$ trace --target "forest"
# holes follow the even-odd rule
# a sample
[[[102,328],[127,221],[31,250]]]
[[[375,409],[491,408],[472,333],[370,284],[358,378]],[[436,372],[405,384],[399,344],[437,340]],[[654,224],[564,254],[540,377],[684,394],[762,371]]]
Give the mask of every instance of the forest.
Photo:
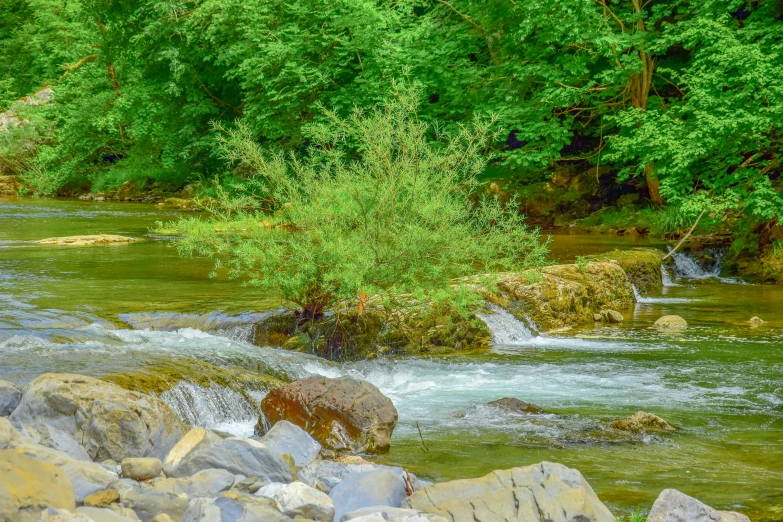
[[[766,222],[782,215],[783,201],[778,190],[783,130],[783,4],[780,0],[687,2],[683,0],[351,0],[238,1],[5,0],[0,8],[0,108],[24,123],[0,135],[0,164],[5,172],[20,174],[27,191],[43,196],[115,188],[130,180],[211,187],[214,180],[226,185],[241,173],[220,158],[214,125],[232,127],[239,123],[267,150],[306,153],[312,142],[308,125],[325,120],[325,109],[346,117],[354,108],[369,109],[389,95],[395,78],[420,87],[419,118],[447,132],[480,117],[493,117],[493,138],[482,151],[488,159],[484,177],[500,180],[500,186],[514,188],[549,179],[560,168],[594,171],[626,191],[636,190],[652,207],[669,206],[680,226],[689,226],[704,210],[712,217],[742,214]],[[47,103],[24,104],[16,101],[48,87],[54,92]]]

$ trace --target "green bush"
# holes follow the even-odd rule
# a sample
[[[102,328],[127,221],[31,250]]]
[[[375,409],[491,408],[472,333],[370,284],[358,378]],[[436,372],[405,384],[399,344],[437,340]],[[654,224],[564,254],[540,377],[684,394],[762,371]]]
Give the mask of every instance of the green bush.
[[[471,289],[473,284],[491,284],[490,277],[479,274],[530,269],[544,264],[548,247],[515,210],[507,210],[495,197],[477,196],[477,174],[484,168],[491,121],[476,121],[449,135],[417,118],[418,94],[412,87],[394,88],[394,95],[386,103],[366,113],[357,109],[347,119],[325,110],[326,123],[309,127],[311,145],[306,154],[298,156],[269,153],[259,146],[242,123],[229,131],[219,127],[222,155],[246,174],[233,188],[238,196],[221,190],[219,202],[211,205],[212,219],[185,218],[176,223],[183,236],[178,245],[181,253],[215,256],[218,268],[226,261],[231,275],[247,278],[248,282],[300,309],[306,319],[320,316],[324,310],[376,296],[388,300],[407,294],[418,300],[448,305],[463,312],[481,299]]]

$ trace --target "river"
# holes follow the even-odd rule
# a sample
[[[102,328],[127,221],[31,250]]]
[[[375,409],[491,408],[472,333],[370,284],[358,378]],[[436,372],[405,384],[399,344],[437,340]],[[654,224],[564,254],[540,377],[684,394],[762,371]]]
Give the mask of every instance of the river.
[[[493,318],[499,344],[486,354],[385,360],[334,365],[310,356],[249,344],[253,323],[279,304],[232,280],[207,278],[212,261],[179,257],[169,238],[150,235],[154,223],[174,219],[178,214],[148,205],[6,198],[0,200],[0,378],[22,384],[46,371],[73,372],[99,377],[151,367],[161,360],[206,361],[219,367],[295,378],[315,374],[334,376],[349,374],[371,381],[393,400],[401,416],[389,455],[377,460],[402,465],[424,477],[438,480],[479,476],[490,471],[549,460],[577,467],[616,515],[640,507],[648,509],[660,491],[671,486],[719,508],[743,511],[755,521],[783,520],[783,287],[742,284],[690,265],[687,257],[677,260],[681,277],[660,296],[645,296],[622,324],[590,326],[556,335],[535,335],[531,328],[506,317]],[[183,382],[161,395],[189,422],[243,434],[252,433],[261,391]],[[644,239],[600,236],[556,235],[553,241],[553,256],[564,262],[583,254],[652,243]],[[607,427],[608,421],[640,410],[660,415],[681,429],[673,435],[622,436]],[[49,237],[107,232],[146,238],[144,242],[119,246],[76,248],[37,245],[30,241]],[[520,418],[486,406],[486,402],[510,395],[536,404],[552,414]],[[650,328],[656,318],[671,312],[685,317],[691,327],[673,336]],[[756,315],[769,322],[753,329],[746,321]]]

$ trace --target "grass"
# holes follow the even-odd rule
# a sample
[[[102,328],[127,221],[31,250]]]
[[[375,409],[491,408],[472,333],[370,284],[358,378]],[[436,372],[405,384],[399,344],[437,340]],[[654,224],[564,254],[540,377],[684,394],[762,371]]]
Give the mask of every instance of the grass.
[[[641,508],[637,508],[629,514],[615,517],[616,522],[646,522],[647,516],[643,514]]]

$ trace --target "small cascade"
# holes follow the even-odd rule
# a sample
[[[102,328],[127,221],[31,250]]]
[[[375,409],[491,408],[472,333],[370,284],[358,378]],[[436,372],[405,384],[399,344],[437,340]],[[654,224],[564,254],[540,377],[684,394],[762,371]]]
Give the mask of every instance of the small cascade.
[[[662,263],[661,267],[662,279],[663,287],[673,287],[680,286],[679,284],[675,283],[667,267],[666,268]]]
[[[524,344],[534,338],[534,333],[523,323],[506,310],[491,303],[488,308],[491,313],[481,314],[475,314],[486,323],[493,335],[492,341],[493,345],[504,346]]]
[[[721,268],[723,254],[720,252],[716,253],[714,263],[707,269],[703,268],[694,258],[684,253],[676,252],[671,255],[674,262],[673,267],[676,277],[681,278],[695,280],[700,280],[719,277]]]
[[[160,398],[171,406],[184,422],[190,426],[199,426],[223,430],[233,434],[247,436],[252,434],[253,428],[259,417],[259,411],[242,393],[214,383],[207,387],[183,381],[161,394]]]
[[[255,335],[255,325],[239,325],[220,328],[214,332],[217,336],[226,337],[234,341],[252,343]]]

